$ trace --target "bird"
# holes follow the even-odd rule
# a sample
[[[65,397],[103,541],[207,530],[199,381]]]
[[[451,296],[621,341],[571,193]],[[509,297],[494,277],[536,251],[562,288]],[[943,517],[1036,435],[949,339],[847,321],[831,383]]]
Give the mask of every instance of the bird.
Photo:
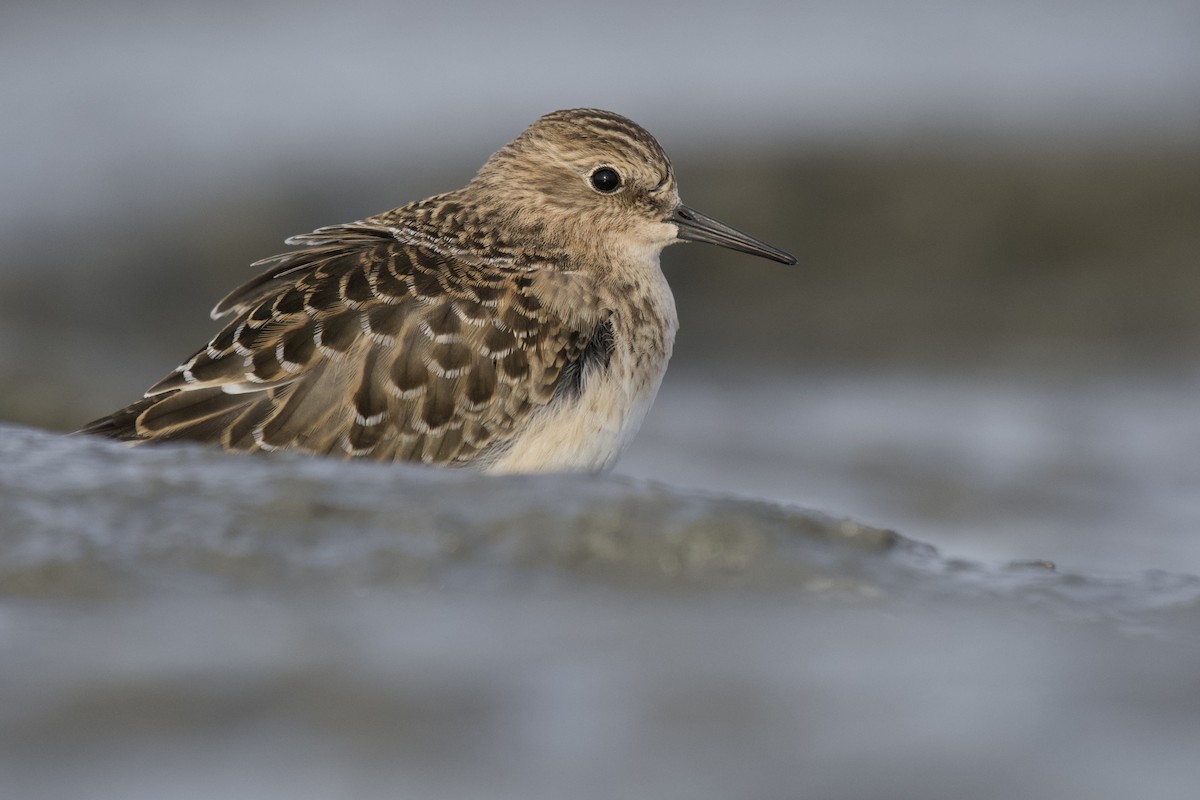
[[[220,299],[210,316],[228,321],[214,337],[135,402],[76,431],[132,443],[191,441],[217,444],[229,451],[295,451],[353,459],[471,468],[496,473],[609,470],[640,426],[660,387],[678,328],[674,299],[660,267],[660,251],[675,242],[704,242],[791,265],[797,258],[682,204],[671,162],[657,140],[641,126],[614,112],[580,107],[545,114],[487,160],[467,186],[345,224],[328,226],[284,240],[295,248],[252,264],[263,272]]]

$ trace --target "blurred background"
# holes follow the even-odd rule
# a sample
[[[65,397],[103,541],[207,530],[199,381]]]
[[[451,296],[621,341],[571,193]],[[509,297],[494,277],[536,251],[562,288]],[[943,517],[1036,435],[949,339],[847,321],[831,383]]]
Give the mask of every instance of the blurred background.
[[[1112,570],[1164,567],[1200,573],[1199,425],[1200,323],[1200,7],[1193,0],[954,2],[547,3],[262,2],[154,3],[121,0],[77,5],[14,0],[5,6],[0,39],[0,419],[66,431],[132,400],[217,330],[207,310],[290,234],[360,217],[463,184],[489,155],[541,114],[560,107],[601,106],[629,115],[656,135],[674,159],[686,203],[797,254],[793,269],[697,245],[670,248],[663,257],[683,321],[676,356],[655,409],[619,471],[685,486],[799,503],[894,528],[966,557],[1045,558]]]
[[[1194,0],[819,0],[644,3],[209,0],[203,3],[6,1],[0,19],[0,420],[65,432],[133,400],[217,330],[207,311],[289,235],[352,220],[465,183],[491,153],[548,110],[589,105],[625,113],[654,133],[672,156],[687,203],[798,255],[793,268],[695,244],[668,248],[663,259],[683,323],[659,401],[617,471],[683,488],[588,475],[499,480],[301,459],[239,459],[206,449],[133,451],[0,425],[0,796],[25,798],[613,798],[1180,798],[1198,797],[1200,564],[1200,5]],[[878,552],[861,528],[763,504],[697,497],[697,490],[802,504],[935,543],[947,559],[904,547]],[[1041,557],[1061,570],[1006,564]]]

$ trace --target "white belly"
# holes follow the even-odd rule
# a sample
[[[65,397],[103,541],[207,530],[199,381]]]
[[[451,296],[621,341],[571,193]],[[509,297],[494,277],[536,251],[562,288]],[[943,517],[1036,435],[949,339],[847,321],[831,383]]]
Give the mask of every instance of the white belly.
[[[613,358],[608,370],[587,376],[580,396],[557,400],[536,416],[503,456],[486,468],[490,472],[595,471],[609,469],[640,427],[659,389],[667,361],[665,356],[657,366],[641,364],[639,380],[629,380]]]
[[[678,323],[673,296],[657,264],[660,245],[630,261],[636,278],[603,303],[613,310],[613,349],[607,367],[593,366],[583,375],[580,394],[559,397],[531,419],[507,451],[484,469],[490,472],[596,471],[611,468],[642,423],[657,394],[671,354]]]
[[[495,472],[593,471],[610,469],[641,425],[658,392],[672,349],[677,324],[673,300],[665,291],[665,302],[659,302],[660,318],[665,324],[652,330],[621,330],[619,323],[615,334],[614,349],[607,367],[593,367],[584,374],[579,395],[559,397],[543,411],[534,416],[509,449],[485,470]]]

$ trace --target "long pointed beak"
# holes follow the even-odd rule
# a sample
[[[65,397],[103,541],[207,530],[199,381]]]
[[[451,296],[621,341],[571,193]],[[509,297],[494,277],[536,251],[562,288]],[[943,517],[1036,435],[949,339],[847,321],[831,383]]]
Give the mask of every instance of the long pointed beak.
[[[677,225],[678,231],[677,235],[680,240],[711,243],[734,250],[770,259],[784,264],[793,265],[797,263],[797,259],[791,254],[772,246],[681,204],[667,220]]]

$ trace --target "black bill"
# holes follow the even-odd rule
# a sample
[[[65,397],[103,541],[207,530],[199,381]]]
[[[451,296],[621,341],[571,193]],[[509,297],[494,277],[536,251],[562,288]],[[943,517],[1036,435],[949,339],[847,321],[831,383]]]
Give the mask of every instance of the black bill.
[[[792,265],[797,264],[797,259],[792,255],[700,213],[684,205],[679,205],[668,221],[676,224],[678,228],[678,238],[682,240],[711,243],[734,250],[770,259],[782,263]]]

